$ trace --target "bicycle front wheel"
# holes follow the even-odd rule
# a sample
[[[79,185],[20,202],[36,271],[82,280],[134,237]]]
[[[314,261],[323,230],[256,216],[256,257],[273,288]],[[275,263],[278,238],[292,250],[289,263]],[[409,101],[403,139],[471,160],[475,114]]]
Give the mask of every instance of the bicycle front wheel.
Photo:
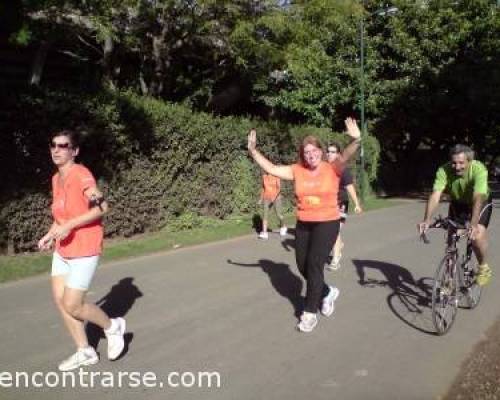
[[[456,258],[452,255],[447,255],[440,263],[435,275],[432,296],[432,317],[434,325],[438,335],[443,335],[449,331],[455,320],[457,312],[460,294],[458,280],[458,276],[456,262]]]
[[[464,280],[465,297],[467,302],[468,308],[473,309],[478,305],[481,297],[482,287],[476,283],[476,277],[478,273],[479,266],[477,264],[469,265],[465,263],[462,267],[464,271],[468,270],[469,273]]]

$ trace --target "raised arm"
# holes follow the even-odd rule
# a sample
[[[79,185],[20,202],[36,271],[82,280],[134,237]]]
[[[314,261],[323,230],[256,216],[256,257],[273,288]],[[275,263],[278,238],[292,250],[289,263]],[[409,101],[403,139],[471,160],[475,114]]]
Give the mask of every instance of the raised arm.
[[[355,120],[349,117],[345,120],[346,130],[346,134],[350,136],[352,140],[347,146],[342,153],[335,162],[340,168],[344,168],[347,163],[354,155],[358,149],[361,141],[361,133],[359,128]]]
[[[256,129],[251,129],[248,135],[248,150],[250,154],[257,164],[266,172],[281,179],[288,180],[294,180],[293,171],[291,166],[279,166],[274,164],[270,161],[264,156],[256,149]]]

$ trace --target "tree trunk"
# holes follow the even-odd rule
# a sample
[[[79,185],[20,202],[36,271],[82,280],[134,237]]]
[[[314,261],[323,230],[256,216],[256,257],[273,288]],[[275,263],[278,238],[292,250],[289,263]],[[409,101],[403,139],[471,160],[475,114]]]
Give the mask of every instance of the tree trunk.
[[[147,84],[144,79],[144,75],[142,71],[142,69],[139,74],[139,82],[140,84],[141,92],[143,95],[147,95],[149,94],[149,90]]]
[[[48,51],[51,44],[47,41],[43,41],[38,49],[33,63],[31,76],[30,81],[30,85],[38,86],[40,83],[44,68]]]
[[[114,45],[112,38],[108,35],[104,40],[103,49],[103,77],[104,83],[110,85],[108,86],[115,90],[115,86],[113,78],[112,54],[113,53]]]

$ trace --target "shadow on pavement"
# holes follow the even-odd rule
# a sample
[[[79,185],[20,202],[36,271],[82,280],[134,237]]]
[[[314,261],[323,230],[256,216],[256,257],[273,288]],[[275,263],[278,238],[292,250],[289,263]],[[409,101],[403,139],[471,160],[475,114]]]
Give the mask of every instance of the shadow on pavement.
[[[298,319],[303,309],[303,297],[301,296],[302,288],[302,279],[293,273],[288,264],[280,263],[276,263],[270,260],[264,259],[259,260],[258,263],[250,264],[237,262],[227,259],[228,264],[244,267],[259,267],[267,274],[274,289],[282,296],[288,299],[293,306],[295,315]]]
[[[128,277],[120,280],[117,284],[113,285],[110,292],[94,303],[97,305],[111,318],[124,317],[132,307],[137,299],[143,296],[143,294],[133,282],[134,278]],[[89,344],[95,348],[98,346],[100,339],[105,337],[101,328],[91,323],[87,323],[86,328]],[[125,348],[120,358],[122,358],[128,351],[128,347],[133,338],[133,333],[129,332],[124,335],[125,341]]]
[[[288,228],[287,234],[286,238],[281,240],[281,244],[284,249],[289,252],[295,249],[295,236],[296,232],[295,228]],[[293,235],[293,238],[288,237]]]
[[[426,277],[415,280],[412,274],[405,268],[399,265],[373,260],[368,260],[352,259],[359,277],[359,284],[364,287],[387,287],[392,291],[387,297],[387,302],[390,309],[398,318],[408,325],[417,330],[434,336],[435,332],[432,321],[431,312],[432,278]],[[385,278],[383,280],[366,277],[367,270],[375,270],[381,273]]]

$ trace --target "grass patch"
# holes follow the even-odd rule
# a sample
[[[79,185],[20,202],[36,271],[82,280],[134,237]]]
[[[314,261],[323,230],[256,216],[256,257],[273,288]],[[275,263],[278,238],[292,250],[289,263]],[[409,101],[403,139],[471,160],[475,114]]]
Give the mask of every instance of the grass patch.
[[[123,239],[105,240],[104,262],[163,251],[199,244],[227,239],[252,233],[252,218],[248,216],[234,217],[227,220],[188,230],[173,232],[166,230],[137,236],[131,239]],[[0,283],[20,279],[49,271],[51,264],[51,254],[41,254],[27,254],[12,256],[0,256]],[[401,204],[397,201],[378,198],[368,198],[364,205],[364,211],[388,207]],[[293,226],[295,222],[294,215],[285,216],[286,225]],[[277,219],[271,212],[270,227],[276,229],[277,225]]]

